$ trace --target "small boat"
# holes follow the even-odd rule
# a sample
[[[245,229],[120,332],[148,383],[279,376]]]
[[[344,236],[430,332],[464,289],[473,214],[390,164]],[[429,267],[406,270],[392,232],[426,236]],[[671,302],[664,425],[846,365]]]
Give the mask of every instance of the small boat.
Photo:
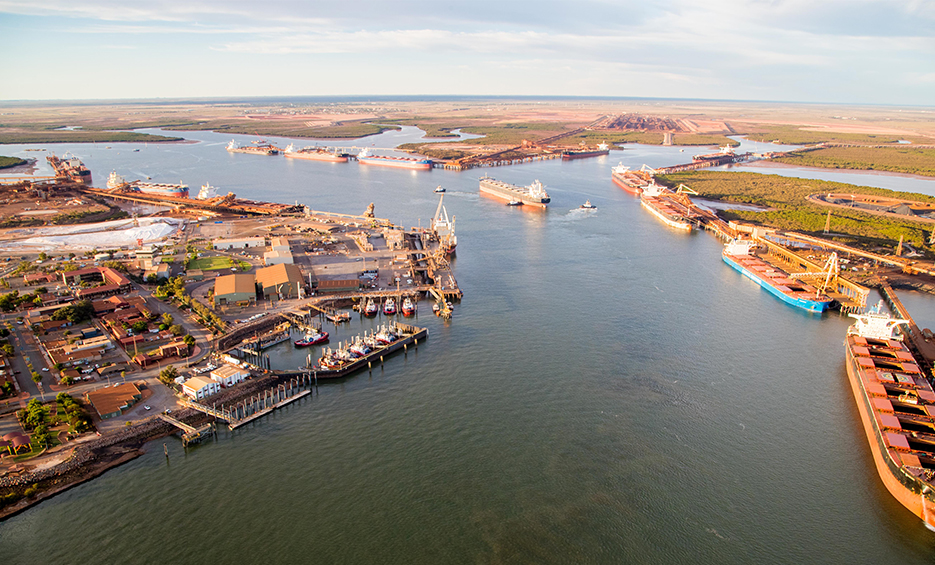
[[[434,189],[435,194],[436,193],[442,193],[446,192],[446,189],[440,185]]]
[[[392,330],[384,328],[373,336],[376,342],[384,345],[388,345],[394,342],[398,337]]]
[[[518,200],[512,200],[507,203],[507,206],[522,206],[523,204],[523,202]]]
[[[368,301],[365,307],[364,312],[365,316],[374,316],[378,313],[379,309],[372,299],[368,299]]]
[[[359,357],[364,357],[372,351],[363,341],[357,341],[347,348],[351,353]]]
[[[303,338],[294,342],[295,347],[304,347],[327,342],[329,338],[329,332],[322,332],[312,329],[307,332]]]
[[[383,314],[388,316],[396,314],[396,305],[395,300],[391,297],[389,297],[384,304],[383,310]]]
[[[416,308],[415,307],[415,303],[409,297],[405,297],[403,301],[401,309],[404,316],[412,316],[415,312]]]
[[[598,208],[595,205],[591,204],[590,200],[587,200],[586,203],[580,206],[581,209],[594,209]]]
[[[433,311],[436,315],[438,315],[440,311],[440,307],[438,303],[436,303],[438,302],[434,303],[432,307]]]

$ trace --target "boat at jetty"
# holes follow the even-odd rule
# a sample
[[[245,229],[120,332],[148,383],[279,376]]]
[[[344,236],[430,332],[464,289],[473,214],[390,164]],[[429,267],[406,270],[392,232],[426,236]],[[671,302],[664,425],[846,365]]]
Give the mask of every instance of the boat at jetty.
[[[395,301],[392,297],[388,297],[385,302],[383,308],[383,314],[388,316],[396,314],[396,305]]]
[[[326,148],[322,147],[306,147],[296,150],[293,144],[291,144],[285,148],[283,153],[285,157],[290,158],[331,162],[348,162],[348,154],[339,152],[336,148],[330,151]]]
[[[321,343],[326,343],[329,339],[329,333],[320,331],[313,328],[307,332],[303,338],[294,342],[295,347],[305,347]]]
[[[419,170],[431,170],[433,161],[431,159],[425,158],[394,157],[390,156],[371,155],[368,149],[363,149],[357,156],[357,160],[362,164],[374,165]]]
[[[711,162],[715,164],[725,164],[733,161],[735,157],[734,151],[732,147],[728,145],[728,146],[719,147],[719,153],[693,155],[693,162],[703,162],[701,161]]]
[[[47,156],[47,160],[54,170],[57,178],[84,184],[91,184],[92,180],[90,170],[84,165],[82,161],[66,151],[60,159],[53,153]]]
[[[511,203],[516,202],[544,208],[551,200],[540,181],[537,180],[527,187],[522,187],[496,180],[486,175],[480,178],[479,184],[481,193],[484,193],[504,199]]]
[[[453,215],[450,220],[446,209],[443,205],[444,194],[442,194],[432,222],[432,229],[438,241],[441,248],[447,256],[451,256],[455,251],[457,244],[457,237],[455,233],[455,218]]]
[[[561,156],[562,160],[573,160],[592,157],[609,155],[609,145],[606,143],[602,143],[598,145],[596,150],[586,149],[568,150],[562,151]]]
[[[375,302],[369,298],[364,309],[364,315],[369,317],[370,316],[375,316],[379,311],[379,309]]]
[[[416,309],[415,304],[410,297],[406,296],[404,299],[401,307],[401,311],[404,316],[408,317],[414,315]]]
[[[641,194],[643,186],[647,184],[646,180],[636,171],[631,171],[629,167],[619,164],[612,168],[612,181],[624,190],[632,194],[637,195]]]
[[[254,145],[246,146],[241,146],[234,140],[232,140],[227,146],[227,151],[233,153],[243,153],[265,155],[276,155],[280,153],[280,149],[268,143],[264,140],[259,140],[252,142]]]
[[[674,193],[663,186],[652,183],[643,187],[640,196],[642,206],[667,225],[673,228],[687,231],[691,231],[693,227],[692,223],[689,218],[684,215],[683,211],[676,207],[672,199]]]
[[[816,288],[790,277],[788,273],[764,261],[752,253],[755,242],[748,240],[734,240],[727,244],[722,253],[722,259],[727,264],[755,282],[775,296],[788,304],[812,312],[823,312],[831,308],[834,303],[833,299],[823,294]]]
[[[923,521],[928,529],[935,531],[935,420],[935,392],[917,361],[897,331],[899,325],[911,322],[893,317],[882,311],[882,302],[865,314],[849,314],[857,320],[848,330],[845,342],[847,374],[877,471],[886,488],[900,503]]]

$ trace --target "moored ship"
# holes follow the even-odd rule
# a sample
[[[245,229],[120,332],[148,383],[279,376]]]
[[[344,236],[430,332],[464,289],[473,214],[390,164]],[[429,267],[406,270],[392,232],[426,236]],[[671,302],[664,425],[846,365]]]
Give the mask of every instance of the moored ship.
[[[612,179],[614,183],[624,190],[632,194],[637,195],[641,194],[643,186],[647,184],[646,180],[636,171],[631,171],[629,167],[619,164],[612,168]]]
[[[896,329],[909,321],[894,318],[883,312],[881,303],[865,314],[849,314],[857,320],[848,330],[845,345],[847,374],[878,474],[889,492],[905,507],[922,520],[928,529],[935,531],[935,416],[935,391]]]
[[[294,342],[295,347],[305,347],[321,343],[326,343],[329,339],[329,333],[312,328],[305,334],[303,338]]]
[[[335,149],[331,151],[323,147],[306,147],[296,150],[292,144],[286,147],[283,153],[285,157],[290,158],[331,162],[348,162],[348,154],[339,152]]]
[[[235,153],[241,153],[265,155],[276,155],[280,153],[280,149],[270,144],[263,140],[254,141],[252,146],[241,146],[234,140],[231,141],[226,148],[228,152]]]
[[[605,156],[609,154],[609,147],[607,143],[600,143],[595,150],[589,149],[584,149],[566,150],[561,153],[562,160],[573,160],[592,157]]]
[[[748,240],[734,240],[726,245],[722,253],[723,261],[742,274],[754,281],[769,292],[788,304],[812,312],[823,312],[832,307],[834,301],[814,287],[792,278],[787,272],[764,261],[751,252],[755,246],[755,242]]]
[[[694,228],[691,219],[685,212],[672,198],[674,194],[666,188],[653,182],[642,188],[640,196],[642,206],[664,223],[672,228],[686,231],[690,231]]]
[[[56,178],[63,179],[84,184],[91,184],[92,180],[90,171],[83,163],[80,159],[66,152],[60,159],[53,153],[47,156],[47,160],[54,170]]]
[[[445,254],[449,256],[454,253],[457,245],[457,237],[455,234],[455,218],[453,215],[450,220],[446,209],[443,205],[444,194],[441,194],[439,203],[434,217],[432,223],[432,228],[441,248],[443,249]]]
[[[109,175],[106,185],[108,189],[129,192],[138,192],[144,194],[167,197],[178,198],[188,198],[189,194],[189,186],[180,182],[179,184],[161,183],[154,183],[139,181],[128,182],[125,178],[113,171]]]
[[[370,154],[368,149],[363,149],[357,156],[357,160],[362,164],[374,165],[419,170],[428,170],[432,168],[432,160],[427,158],[420,158],[398,157],[374,155]]]
[[[522,187],[514,185],[485,176],[480,179],[480,192],[492,195],[506,200],[509,202],[518,202],[525,204],[544,208],[551,200],[540,181],[537,180],[527,187]]]

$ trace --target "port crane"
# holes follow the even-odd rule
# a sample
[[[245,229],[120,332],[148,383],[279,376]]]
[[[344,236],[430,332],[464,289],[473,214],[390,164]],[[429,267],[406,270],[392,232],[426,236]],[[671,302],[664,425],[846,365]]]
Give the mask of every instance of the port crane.
[[[818,294],[826,292],[829,288],[833,289],[837,288],[838,280],[840,273],[840,267],[837,254],[836,252],[832,252],[821,271],[814,272],[794,273],[790,274],[790,278],[800,279],[813,278],[820,279],[816,286]]]

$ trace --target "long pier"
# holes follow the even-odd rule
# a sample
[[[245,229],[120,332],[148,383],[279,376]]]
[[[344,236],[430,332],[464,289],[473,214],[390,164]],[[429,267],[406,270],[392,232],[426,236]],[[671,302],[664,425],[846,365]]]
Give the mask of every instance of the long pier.
[[[935,344],[926,339],[924,333],[918,326],[908,311],[901,302],[892,288],[886,281],[882,281],[879,288],[884,300],[892,310],[896,312],[898,316],[910,322],[907,326],[899,326],[899,331],[908,338],[908,344],[918,353],[917,358],[924,362],[927,375],[935,363]]]

